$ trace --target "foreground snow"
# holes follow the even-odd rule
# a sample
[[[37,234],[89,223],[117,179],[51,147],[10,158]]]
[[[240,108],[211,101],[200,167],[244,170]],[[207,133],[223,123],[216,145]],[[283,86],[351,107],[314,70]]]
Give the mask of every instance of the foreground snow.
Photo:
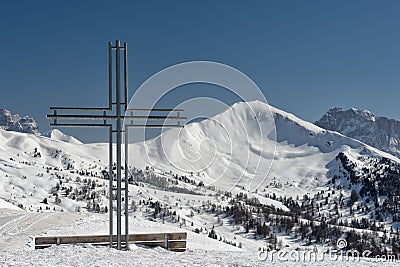
[[[318,260],[313,262],[305,261],[296,262],[292,260],[283,261],[275,257],[273,261],[269,258],[263,261],[259,257],[257,249],[253,248],[248,250],[240,249],[195,233],[188,231],[187,251],[182,253],[168,251],[161,248],[148,248],[132,244],[129,251],[120,251],[106,247],[96,247],[89,245],[62,245],[40,250],[33,250],[33,237],[39,235],[61,235],[84,234],[107,233],[107,214],[57,212],[53,213],[35,213],[15,210],[1,209],[1,218],[3,223],[0,229],[1,244],[0,261],[0,266],[155,266],[285,266],[343,266],[394,266],[395,262],[375,262],[369,259],[362,259],[358,261],[343,259],[331,260],[327,254],[323,261]],[[139,217],[132,217],[130,223],[131,232],[158,232],[181,231],[185,230],[171,224],[162,224],[145,220]]]
[[[328,259],[323,261],[311,262],[300,262],[262,261],[258,259],[256,252],[240,251],[242,252],[222,251],[198,250],[189,251],[182,253],[171,252],[160,248],[149,249],[135,246],[129,251],[120,251],[103,247],[81,246],[69,246],[55,246],[47,249],[34,251],[29,251],[22,253],[14,253],[0,254],[0,264],[7,266],[352,266],[356,267],[361,266],[393,266],[396,264],[392,262],[381,263],[373,262],[363,259],[359,261],[335,261]]]

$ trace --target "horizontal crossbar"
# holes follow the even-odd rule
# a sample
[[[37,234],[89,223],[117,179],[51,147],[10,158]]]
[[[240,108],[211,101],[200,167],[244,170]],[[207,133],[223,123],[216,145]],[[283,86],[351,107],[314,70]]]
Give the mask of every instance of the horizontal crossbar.
[[[77,110],[75,111],[83,110],[102,111],[107,111],[111,110],[110,108],[106,107],[51,107],[48,109],[53,110],[60,110],[58,111],[65,110]],[[134,109],[127,109],[126,111],[152,112],[182,112],[185,110],[181,109],[168,109],[164,108],[156,109],[157,108],[151,109],[146,109],[136,108]],[[117,103],[111,103],[114,105]],[[122,106],[125,103],[121,103]]]
[[[73,110],[78,111],[82,110],[99,111],[107,111],[111,110],[110,108],[106,107],[50,107],[50,110],[60,110],[58,111],[65,110]]]
[[[156,112],[182,112],[185,110],[181,109],[163,109],[165,108],[159,109],[143,109],[138,108],[134,109],[127,109],[127,111],[138,111],[145,112],[143,111]]]
[[[76,120],[103,120],[101,121],[108,120],[117,120],[118,118],[117,116],[113,115],[69,115],[71,114],[66,115],[62,114],[63,115],[56,115],[50,114],[52,115],[46,115],[47,119]],[[139,116],[133,115],[135,116],[120,116],[121,119],[152,120],[186,120],[187,118],[188,117],[174,116],[156,116],[152,115],[146,116]]]
[[[170,125],[126,125],[127,127],[132,128],[182,128],[185,126],[181,125],[172,125],[168,124]]]
[[[110,47],[113,49],[115,49],[119,48],[121,50],[125,50],[125,47],[123,46],[118,46],[120,47],[114,46]]]
[[[64,123],[53,123],[49,125],[51,126],[49,127],[82,127],[97,128],[108,127],[112,127],[112,125],[110,124],[76,124],[70,123],[72,124]]]
[[[110,124],[82,124],[64,123],[54,123],[50,124],[50,127],[80,127],[97,128],[112,127],[112,125]],[[125,126],[132,128],[182,128],[185,126],[181,125],[174,125],[168,124],[160,125],[156,125],[146,124],[148,125],[140,124],[142,125],[137,124],[137,125],[132,124],[128,124]]]

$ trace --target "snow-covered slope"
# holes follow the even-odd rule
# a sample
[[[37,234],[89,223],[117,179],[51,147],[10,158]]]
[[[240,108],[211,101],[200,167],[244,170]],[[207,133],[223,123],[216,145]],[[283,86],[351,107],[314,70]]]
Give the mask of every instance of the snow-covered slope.
[[[374,147],[392,154],[400,158],[400,122],[393,119],[389,119],[385,117],[376,116],[369,111],[365,110],[352,109],[344,110],[341,108],[332,108],[326,112],[321,119],[316,122],[315,124],[326,129],[339,132],[345,135],[361,141]]]
[[[0,209],[16,210],[21,210],[21,209],[14,205],[2,199],[0,199]]]
[[[68,187],[76,184],[75,180],[80,171],[88,172],[88,176],[99,176],[102,169],[108,166],[108,147],[104,144],[92,144],[82,145],[76,142],[65,142],[31,134],[0,130],[0,198],[4,199],[11,203],[21,205],[30,210],[35,210],[40,207],[46,208],[43,202],[44,198],[54,197],[53,192],[62,176],[71,181]],[[62,209],[73,211],[81,205],[81,202],[67,198],[58,205],[48,199],[52,209],[56,205],[58,210]]]
[[[258,101],[245,103],[237,103],[220,114],[203,121],[189,124],[181,129],[171,129],[154,139],[130,145],[130,165],[143,168],[150,166],[163,172],[171,171],[223,190],[266,191],[287,196],[300,196],[307,193],[312,194],[324,188],[337,169],[332,163],[341,151],[356,161],[361,155],[373,156],[383,156],[398,161],[395,157],[335,132],[325,130],[285,112]],[[77,140],[56,130],[50,133],[51,138],[21,133],[0,130],[0,198],[22,204],[24,207],[39,203],[52,192],[52,188],[58,184],[57,176],[61,176],[74,182],[77,176],[102,177],[101,172],[108,167],[108,144],[82,144]],[[62,208],[73,211],[80,203],[70,198],[60,204]]]
[[[82,144],[82,142],[75,138],[75,137],[67,135],[61,131],[57,129],[54,129],[50,131],[43,135],[44,136],[52,139],[55,140],[66,142],[74,144]]]

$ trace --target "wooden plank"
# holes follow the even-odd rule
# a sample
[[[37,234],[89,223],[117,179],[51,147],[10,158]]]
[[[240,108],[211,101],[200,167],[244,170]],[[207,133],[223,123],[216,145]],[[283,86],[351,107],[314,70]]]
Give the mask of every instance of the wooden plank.
[[[56,237],[35,237],[35,245],[39,245],[52,244],[56,244]]]
[[[181,241],[173,241],[168,243],[169,248],[168,249],[172,251],[179,252],[186,251],[186,241]],[[164,242],[159,241],[157,242],[153,242],[147,241],[149,242],[137,242],[134,244],[141,245],[142,245],[150,247],[157,247],[157,246],[165,248],[164,247]],[[42,249],[50,247],[56,244],[48,244],[44,245],[35,245],[35,249]],[[92,243],[92,245],[101,246],[107,246],[110,244],[108,243]]]
[[[109,235],[88,235],[86,236],[53,236],[35,237],[35,245],[53,244],[57,244],[57,238],[60,244],[81,243],[94,243],[109,242]],[[164,240],[165,233],[148,233],[144,234],[129,234],[129,242],[140,241],[159,241]],[[187,232],[181,233],[168,233],[168,240],[185,240],[187,237]],[[117,237],[115,234],[113,237],[113,242],[117,242]],[[125,234],[121,237],[123,242],[125,242]]]
[[[182,232],[180,233],[170,233],[168,234],[168,238],[170,241],[177,240],[186,240],[187,238],[187,232]]]
[[[178,241],[169,241],[168,244],[168,249],[186,249],[186,241],[180,240]]]
[[[153,247],[159,246],[165,248],[165,234],[168,234],[168,249],[172,251],[180,252],[186,250],[186,244],[187,232],[182,232],[180,233],[156,233],[134,234],[130,234],[128,239],[130,243],[138,244]],[[85,236],[53,236],[35,237],[35,249],[40,249],[50,247],[51,245],[68,244],[86,243],[96,245],[109,245],[109,235],[89,235]],[[115,234],[113,237],[113,243],[117,243],[117,237]],[[122,236],[122,241],[125,242],[125,235]]]
[[[138,241],[159,241],[164,240],[165,235],[166,233],[153,233],[151,234],[135,234],[129,235],[129,242]],[[182,240],[186,239],[187,235],[187,233],[168,233],[168,239],[171,240]],[[122,241],[126,242],[125,241],[125,236],[122,236]]]
[[[157,246],[165,248],[165,243],[162,241],[148,241],[142,242],[142,241],[140,242],[134,242],[134,244],[139,245],[143,245],[151,247],[155,247]],[[168,247],[171,248],[186,248],[186,241],[182,240],[178,240],[180,241],[169,241],[168,243]]]
[[[53,246],[51,245],[35,245],[35,249],[42,249],[47,248]]]
[[[177,248],[175,249],[168,249],[175,252],[185,252],[186,250],[186,248]]]

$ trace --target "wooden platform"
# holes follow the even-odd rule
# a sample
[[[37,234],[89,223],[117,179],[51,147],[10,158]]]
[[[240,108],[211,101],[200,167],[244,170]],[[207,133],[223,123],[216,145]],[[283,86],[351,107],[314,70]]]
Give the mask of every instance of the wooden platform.
[[[186,250],[186,244],[187,232],[182,232],[180,233],[152,233],[134,234],[130,234],[128,239],[129,243],[138,244],[153,247],[159,246],[169,250],[174,251],[181,252]],[[95,245],[102,245],[106,246],[109,245],[109,235],[84,235],[82,236],[49,236],[35,237],[35,249],[40,249],[52,246],[52,245],[71,244],[83,244],[83,243]],[[113,242],[115,245],[117,241],[117,237],[115,234],[113,237]],[[122,242],[125,243],[125,234],[120,238],[122,238]]]

